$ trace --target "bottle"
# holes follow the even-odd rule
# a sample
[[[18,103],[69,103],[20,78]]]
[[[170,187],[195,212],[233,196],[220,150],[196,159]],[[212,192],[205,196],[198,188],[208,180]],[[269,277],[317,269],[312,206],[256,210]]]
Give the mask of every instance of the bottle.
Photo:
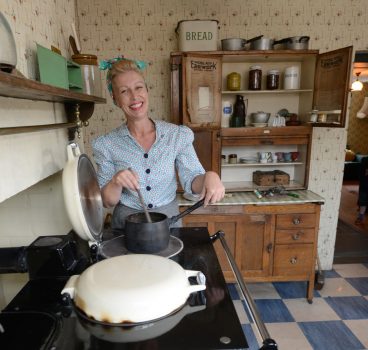
[[[228,101],[223,101],[222,106],[222,112],[221,127],[223,127],[225,128],[230,126],[230,120],[232,112],[232,104]]]
[[[249,76],[248,89],[251,90],[261,90],[262,74],[261,66],[256,65],[250,67]]]
[[[245,105],[244,100],[242,95],[236,95],[236,101],[233,108],[233,113],[230,122],[230,126],[233,127],[244,127],[245,125],[246,108]]]

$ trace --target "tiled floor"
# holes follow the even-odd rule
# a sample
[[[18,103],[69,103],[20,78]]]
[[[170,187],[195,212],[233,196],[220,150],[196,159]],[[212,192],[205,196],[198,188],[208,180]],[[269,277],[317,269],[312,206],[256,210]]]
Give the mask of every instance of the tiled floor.
[[[248,288],[258,308],[261,317],[270,335],[278,344],[278,350],[333,350],[355,350],[368,349],[368,264],[344,264],[333,266],[333,270],[325,272],[325,282],[321,290],[315,290],[313,303],[309,304],[306,300],[306,282],[247,283]],[[255,326],[247,311],[237,284],[229,284],[230,292],[249,344],[251,350],[260,348],[261,341]]]

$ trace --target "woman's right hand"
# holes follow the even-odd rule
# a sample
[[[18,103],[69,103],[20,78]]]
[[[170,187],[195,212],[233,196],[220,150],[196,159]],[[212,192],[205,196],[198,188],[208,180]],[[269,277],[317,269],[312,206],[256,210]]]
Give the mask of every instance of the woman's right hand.
[[[114,175],[111,181],[112,182],[117,185],[121,187],[121,191],[120,192],[125,188],[132,190],[140,189],[139,188],[139,177],[137,173],[134,170],[130,169],[123,169],[125,170],[121,170]]]
[[[119,202],[122,192],[124,188],[132,190],[136,190],[139,189],[139,177],[137,173],[133,170],[129,169],[125,169],[117,172],[107,184],[103,187],[101,191],[103,203],[106,208],[109,208],[114,206]]]

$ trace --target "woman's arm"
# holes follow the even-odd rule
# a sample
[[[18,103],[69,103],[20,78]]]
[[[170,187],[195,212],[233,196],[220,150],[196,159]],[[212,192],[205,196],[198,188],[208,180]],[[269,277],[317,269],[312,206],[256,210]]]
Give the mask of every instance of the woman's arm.
[[[106,208],[110,208],[116,205],[120,200],[123,189],[126,188],[133,190],[139,189],[139,178],[137,173],[129,169],[118,171],[112,178],[101,190],[103,204]]]
[[[225,192],[225,188],[220,179],[217,173],[209,171],[204,174],[196,176],[192,182],[192,193],[200,193],[200,197],[205,199],[204,206],[206,206],[210,203],[215,203],[219,201],[224,198]]]

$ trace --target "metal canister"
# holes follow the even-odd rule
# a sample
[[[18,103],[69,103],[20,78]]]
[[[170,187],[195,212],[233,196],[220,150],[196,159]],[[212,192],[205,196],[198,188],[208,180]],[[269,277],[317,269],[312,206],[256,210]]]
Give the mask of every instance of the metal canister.
[[[255,65],[256,66],[251,66],[249,72],[249,76],[248,89],[251,90],[259,90],[261,89],[262,77],[262,71],[261,66]]]

